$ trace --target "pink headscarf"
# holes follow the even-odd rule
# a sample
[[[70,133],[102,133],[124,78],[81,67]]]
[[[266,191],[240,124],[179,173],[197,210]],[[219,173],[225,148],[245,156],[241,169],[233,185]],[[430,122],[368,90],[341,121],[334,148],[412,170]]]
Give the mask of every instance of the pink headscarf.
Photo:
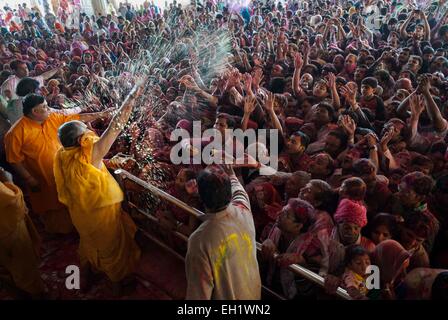
[[[336,223],[353,223],[363,228],[367,223],[367,217],[366,212],[367,212],[366,208],[361,202],[348,199],[344,199],[340,201],[340,202],[337,208],[336,212],[334,216]]]

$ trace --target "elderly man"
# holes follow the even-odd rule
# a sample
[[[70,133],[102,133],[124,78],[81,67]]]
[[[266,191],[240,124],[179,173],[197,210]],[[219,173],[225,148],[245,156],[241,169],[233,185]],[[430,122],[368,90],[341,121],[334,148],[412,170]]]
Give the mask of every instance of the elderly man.
[[[200,197],[206,208],[205,220],[201,225],[189,238],[186,260],[186,270],[188,285],[186,299],[198,299],[255,300],[261,298],[261,283],[256,253],[255,228],[250,206],[249,197],[237,179],[232,168],[228,167],[218,168],[210,167],[200,172],[197,179]]]
[[[30,94],[23,101],[23,115],[7,133],[5,137],[6,157],[8,161],[30,189],[31,209],[40,216],[48,233],[70,233],[74,229],[66,208],[58,201],[53,172],[53,159],[60,146],[57,136],[57,131],[60,125],[71,120],[79,120],[88,122],[107,115],[109,111],[96,113],[67,116],[59,113],[50,113],[44,97],[36,94]]]
[[[40,297],[44,292],[44,285],[40,277],[38,269],[38,255],[39,237],[33,223],[28,215],[28,210],[25,203],[22,192],[17,186],[12,183],[11,177],[4,169],[0,167],[0,266],[4,267],[10,274],[15,286],[27,295],[34,297]]]
[[[141,89],[134,88],[101,137],[97,137],[92,131],[88,130],[86,125],[78,121],[72,121],[64,124],[59,128],[58,135],[62,145],[55,157],[54,172],[59,199],[63,203],[69,208],[71,218],[80,236],[80,245],[79,249],[81,265],[88,275],[90,267],[105,273],[113,283],[114,293],[118,296],[121,288],[121,281],[132,273],[140,256],[140,250],[134,240],[136,226],[128,215],[121,208],[123,193],[118,185],[103,163],[103,158],[108,152],[129,118],[136,98],[141,94]],[[85,283],[84,291],[90,283]]]

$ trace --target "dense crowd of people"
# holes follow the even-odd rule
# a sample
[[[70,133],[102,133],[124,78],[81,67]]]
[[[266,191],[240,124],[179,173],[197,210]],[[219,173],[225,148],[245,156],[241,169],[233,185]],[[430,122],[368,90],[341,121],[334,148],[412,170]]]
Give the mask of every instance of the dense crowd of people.
[[[187,299],[260,299],[261,282],[290,299],[329,299],[340,285],[355,299],[448,299],[448,275],[448,11],[444,0],[421,3],[378,0],[206,2],[183,6],[174,1],[162,9],[148,2],[138,8],[124,4],[89,17],[81,11],[74,19],[61,9],[57,15],[24,6],[0,10],[0,166],[6,170],[0,171],[0,265],[8,270],[16,286],[33,297],[41,297],[46,290],[37,270],[38,235],[29,216],[42,221],[48,234],[80,233],[80,260],[86,275],[92,270],[103,271],[117,287],[139,262],[140,250],[134,240],[136,225],[121,208],[124,194],[107,169],[121,168],[163,189],[190,206],[207,213],[201,220],[170,204],[156,205],[134,185],[133,201],[149,208],[166,230],[176,231],[190,237],[186,259]],[[251,144],[233,143],[235,157],[237,148],[258,150],[257,164],[219,167],[193,163],[175,166],[169,156],[177,142],[169,138],[176,128],[193,133],[193,121],[201,121],[202,131],[212,128],[224,137],[226,129],[278,131],[278,140]],[[287,269],[292,264],[301,265],[325,277],[324,289]],[[195,136],[181,141],[182,149],[194,156],[214,140]],[[267,175],[261,174],[263,153],[267,158],[272,145],[279,145],[278,166]],[[367,266],[376,264],[380,272],[380,286],[372,289],[367,283]],[[255,241],[261,242],[261,253],[257,262]],[[222,150],[235,140],[223,139]],[[73,1],[61,1],[61,7],[73,5]]]

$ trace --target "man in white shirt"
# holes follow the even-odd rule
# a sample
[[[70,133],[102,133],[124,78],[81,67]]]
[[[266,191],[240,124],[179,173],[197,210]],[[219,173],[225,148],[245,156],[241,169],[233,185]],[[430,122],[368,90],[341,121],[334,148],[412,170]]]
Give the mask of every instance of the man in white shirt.
[[[19,97],[15,93],[17,85],[21,79],[28,76],[29,72],[27,64],[21,60],[15,60],[10,63],[10,66],[14,73],[14,75],[12,75],[4,82],[0,88],[0,94],[4,96],[7,100],[16,99]],[[40,86],[44,86],[44,81],[52,77],[59,71],[61,67],[58,67],[44,73],[39,76],[33,77],[32,78],[40,82]]]
[[[261,296],[261,282],[256,253],[255,228],[248,195],[238,180],[232,168],[227,165],[220,168],[210,167],[200,172],[197,180],[199,193],[206,210],[204,221],[190,237],[188,243],[188,249],[186,259],[186,272],[188,285],[186,299],[203,300],[213,299],[220,300],[259,300]]]

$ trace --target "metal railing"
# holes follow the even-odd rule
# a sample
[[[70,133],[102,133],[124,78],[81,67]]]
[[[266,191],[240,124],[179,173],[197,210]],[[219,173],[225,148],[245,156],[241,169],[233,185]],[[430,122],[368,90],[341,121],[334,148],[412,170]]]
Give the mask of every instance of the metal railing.
[[[122,169],[117,169],[114,173],[131,181],[159,196],[173,204],[181,208],[203,222],[204,213],[188,205],[182,201],[162,190],[152,185]],[[323,277],[304,267],[296,264],[293,264],[287,267],[292,272],[322,287],[324,286],[324,279]],[[346,300],[353,300],[344,288],[338,287],[336,291],[337,296]],[[175,232],[178,237],[185,240],[188,240],[186,236],[177,232]],[[150,215],[140,210],[138,210],[150,219],[157,219],[154,217],[150,217]],[[261,244],[257,241],[256,246],[258,251],[261,251]],[[279,255],[278,254],[274,254],[274,258]]]

